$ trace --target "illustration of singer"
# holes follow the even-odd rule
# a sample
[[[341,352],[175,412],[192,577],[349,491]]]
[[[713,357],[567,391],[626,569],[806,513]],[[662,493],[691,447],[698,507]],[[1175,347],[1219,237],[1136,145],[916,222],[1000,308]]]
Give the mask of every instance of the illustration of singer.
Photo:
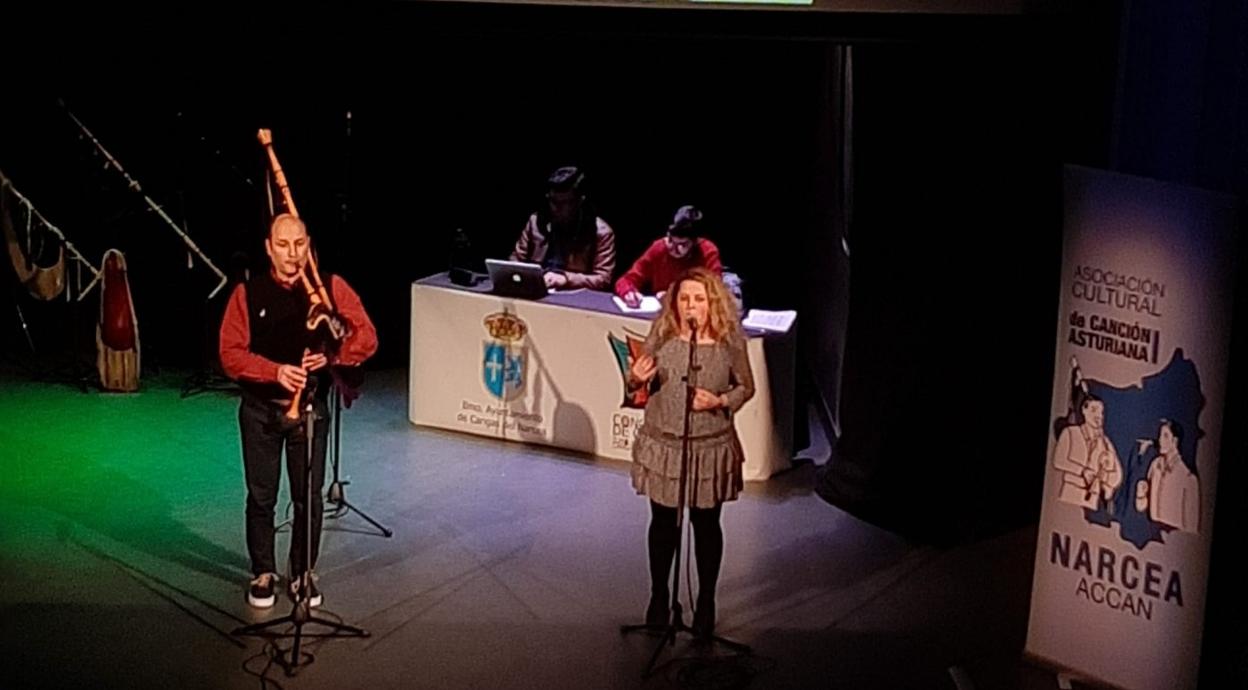
[[[1054,466],[1061,474],[1062,481],[1058,500],[1094,510],[1102,506],[1113,506],[1113,496],[1122,482],[1121,464],[1114,446],[1106,435],[1104,427],[1105,413],[1104,402],[1088,390],[1077,363],[1072,361],[1071,400],[1067,417],[1057,420],[1055,427],[1057,439],[1052,461]]]
[[[1157,454],[1151,461],[1146,478],[1137,482],[1135,499],[1137,511],[1147,512],[1150,519],[1166,528],[1193,533],[1199,532],[1200,500],[1199,480],[1182,458],[1179,447],[1185,434],[1183,428],[1177,421],[1161,419],[1156,441],[1145,439],[1139,441],[1141,455],[1156,444]]]

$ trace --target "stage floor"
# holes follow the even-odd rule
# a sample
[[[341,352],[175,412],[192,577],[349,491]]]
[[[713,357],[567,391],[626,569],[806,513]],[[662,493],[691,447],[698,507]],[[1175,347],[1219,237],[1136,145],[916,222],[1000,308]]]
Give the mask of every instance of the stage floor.
[[[244,491],[234,396],[218,391],[180,398],[182,378],[172,373],[144,380],[141,394],[105,394],[7,376],[0,383],[0,625],[5,659],[0,688],[182,688],[629,688],[642,687],[877,688],[954,688],[958,672],[979,688],[1054,688],[1052,675],[1021,664],[1032,563],[1034,527],[950,550],[918,546],[848,515],[813,494],[814,466],[806,463],[765,483],[749,483],[741,499],[724,507],[726,551],[720,583],[717,633],[753,645],[754,658],[707,662],[711,655],[682,641],[663,655],[680,659],[643,684],[639,677],[657,640],[619,634],[618,625],[640,621],[648,596],[645,542],[648,504],[630,489],[627,464],[412,426],[406,419],[405,371],[374,374],[363,397],[342,418],[342,466],[348,500],[395,532],[387,539],[352,512],[327,521],[318,573],[326,601],[321,613],[366,628],[371,638],[314,640],[315,661],[292,679],[267,659],[267,640],[230,636],[236,626],[288,614],[287,600],[261,616],[243,601],[248,574],[243,527]],[[828,444],[816,435],[806,456],[825,463]],[[284,562],[288,531],[278,538],[278,562]],[[288,510],[285,487],[277,512]]]

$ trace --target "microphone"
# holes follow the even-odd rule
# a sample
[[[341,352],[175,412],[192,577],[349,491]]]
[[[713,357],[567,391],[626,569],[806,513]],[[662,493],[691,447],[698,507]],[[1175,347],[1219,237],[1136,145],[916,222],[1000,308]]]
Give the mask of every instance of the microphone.
[[[688,316],[686,322],[690,329],[689,348],[689,361],[685,381],[688,388],[688,404],[692,405],[693,385],[693,374],[701,369],[701,366],[695,362],[695,354],[697,339],[697,327],[696,318],[692,316]]]

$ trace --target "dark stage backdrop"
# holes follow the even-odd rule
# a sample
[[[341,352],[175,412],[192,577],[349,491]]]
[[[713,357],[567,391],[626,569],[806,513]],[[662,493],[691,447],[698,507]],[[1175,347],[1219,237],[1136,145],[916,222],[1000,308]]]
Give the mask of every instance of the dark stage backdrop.
[[[374,366],[403,366],[407,360],[409,282],[447,267],[452,231],[463,227],[480,256],[507,254],[553,167],[574,162],[586,169],[594,202],[618,232],[621,272],[685,202],[700,205],[728,264],[744,275],[749,305],[800,310],[802,396],[820,396],[840,418],[839,501],[886,522],[948,528],[940,519],[988,521],[1035,514],[1041,455],[1045,429],[1026,426],[1048,403],[1060,220],[1059,173],[1062,163],[1105,164],[1115,69],[1116,6],[999,16],[850,15],[402,3],[273,15],[190,14],[190,19],[103,17],[99,26],[30,24],[6,46],[18,76],[0,113],[0,168],[93,258],[115,245],[129,256],[147,366],[167,364],[202,366],[210,362],[222,300],[206,301],[212,276],[188,262],[178,239],[98,157],[57,103],[58,95],[223,269],[262,266],[263,160],[254,130],[270,126],[297,202],[319,243],[324,269],[340,272],[358,289],[380,328],[382,345]],[[47,343],[73,327],[70,309],[25,302],[36,336]],[[944,500],[990,474],[998,492],[983,494],[984,506]],[[842,147],[844,117],[844,45],[852,48],[852,129]],[[984,429],[980,444],[953,450],[945,441],[952,428]],[[19,344],[6,306],[2,332],[11,352]],[[89,333],[95,301],[87,299],[76,324]],[[990,402],[1004,382],[1016,404]],[[1018,462],[1002,465],[993,449],[1007,446]],[[928,462],[935,455],[960,458],[953,465]],[[71,40],[77,53],[48,50]]]
[[[272,37],[233,30],[222,42],[183,46],[166,59],[127,43],[121,50],[141,56],[133,63],[110,51],[46,77],[5,110],[0,165],[24,193],[93,258],[112,245],[128,252],[147,363],[194,364],[202,350],[187,331],[215,306],[204,302],[212,276],[201,268],[189,268],[179,239],[104,162],[57,103],[58,95],[222,269],[245,262],[262,265],[263,154],[254,137],[258,126],[270,127],[297,204],[318,241],[324,269],[339,271],[359,289],[382,331],[381,365],[405,364],[410,281],[447,267],[452,232],[463,227],[479,256],[504,256],[543,193],[543,181],[554,167],[572,162],[587,170],[592,199],[619,236],[620,271],[663,231],[677,206],[690,202],[705,209],[710,236],[721,245],[726,262],[745,276],[751,304],[797,308],[803,281],[793,271],[809,231],[825,44],[811,42],[536,33],[439,31],[419,26],[338,32],[322,25]]]

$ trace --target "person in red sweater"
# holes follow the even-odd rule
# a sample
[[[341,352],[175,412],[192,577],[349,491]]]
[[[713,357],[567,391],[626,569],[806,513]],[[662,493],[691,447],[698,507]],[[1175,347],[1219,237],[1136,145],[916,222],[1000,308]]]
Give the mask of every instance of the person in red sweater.
[[[357,294],[340,276],[332,275],[325,281],[339,318],[347,325],[347,335],[328,353],[317,333],[306,328],[310,299],[300,277],[307,262],[310,242],[306,227],[295,215],[283,214],[274,218],[265,244],[271,268],[237,285],[229,299],[220,329],[219,352],[224,373],[239,382],[242,392],[239,419],[246,487],[246,537],[253,576],[247,592],[247,602],[255,608],[269,608],[275,603],[276,570],[273,520],[281,476],[281,457],[285,447],[291,498],[295,508],[289,558],[292,586],[307,567],[315,567],[320,542],[328,419],[326,402],[330,386],[330,367],[356,367],[375,353],[378,344],[376,331]],[[301,423],[288,423],[285,416],[293,397],[306,391],[315,411],[312,462],[312,506],[306,505],[304,472],[307,466],[306,433]],[[311,507],[311,553],[305,554],[306,511]],[[320,606],[321,596],[314,581],[307,592],[310,606]]]
[[[635,308],[640,304],[643,294],[653,293],[660,296],[668,290],[673,280],[690,268],[703,267],[722,277],[723,269],[717,246],[708,239],[697,236],[703,216],[702,212],[693,206],[685,205],[678,209],[665,237],[656,240],[615,284],[615,293],[629,306]]]

